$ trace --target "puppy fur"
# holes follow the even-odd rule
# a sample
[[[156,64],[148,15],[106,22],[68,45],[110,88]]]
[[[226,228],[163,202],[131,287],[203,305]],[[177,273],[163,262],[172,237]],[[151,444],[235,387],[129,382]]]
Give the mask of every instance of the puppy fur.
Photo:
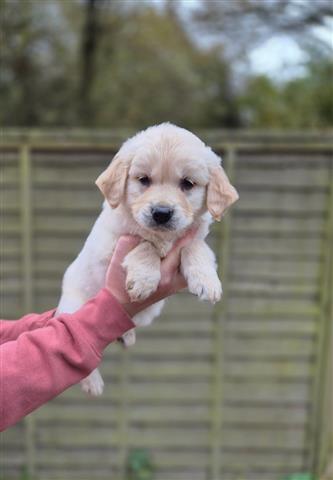
[[[221,166],[221,159],[195,135],[184,129],[168,123],[164,123],[144,130],[125,142],[108,167],[95,181],[105,198],[102,211],[78,256],[65,272],[61,297],[57,312],[74,312],[91,297],[95,295],[104,284],[106,271],[119,236],[126,234],[141,236],[142,242],[126,256],[123,265],[126,270],[126,286],[131,300],[136,301],[144,300],[157,289],[160,279],[160,261],[169,251],[176,240],[192,227],[197,227],[196,236],[189,246],[183,248],[181,255],[181,270],[187,281],[189,291],[200,298],[214,303],[220,300],[222,292],[221,284],[217,275],[215,256],[204,240],[208,233],[212,220],[220,220],[226,209],[238,199],[238,195]],[[161,301],[137,314],[132,320],[138,326],[148,325],[162,310],[165,301]],[[96,370],[81,382],[83,390],[95,396],[103,392],[103,381],[100,373]],[[152,212],[161,208],[172,216],[164,223],[156,222]],[[133,329],[122,337],[127,347],[135,343],[135,333]]]

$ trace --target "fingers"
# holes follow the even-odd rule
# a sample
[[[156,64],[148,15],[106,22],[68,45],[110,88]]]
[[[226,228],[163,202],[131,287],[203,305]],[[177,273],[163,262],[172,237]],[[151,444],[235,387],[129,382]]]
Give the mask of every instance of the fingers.
[[[135,248],[141,240],[137,237],[131,236],[123,236],[119,238],[117,243],[109,265],[106,275],[106,286],[111,290],[121,290],[121,286],[125,284],[125,271],[122,267],[122,263],[127,254],[134,248]]]
[[[187,283],[185,279],[181,273],[178,273],[174,279],[173,280],[172,285],[172,289],[173,289],[172,293],[176,293],[183,289],[187,288]]]

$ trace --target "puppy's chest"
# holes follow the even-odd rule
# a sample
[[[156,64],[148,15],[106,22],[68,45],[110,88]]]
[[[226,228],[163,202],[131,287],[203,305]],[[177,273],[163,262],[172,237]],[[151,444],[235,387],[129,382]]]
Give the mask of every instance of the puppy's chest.
[[[152,235],[148,235],[144,233],[143,235],[140,235],[142,239],[142,242],[146,241],[152,244],[156,250],[160,258],[163,258],[168,254],[172,247],[175,242],[175,240],[171,241],[172,240],[163,240]]]
[[[145,230],[136,225],[127,225],[127,228],[123,229],[119,236],[122,235],[133,235],[141,238],[142,242],[146,241],[152,244],[155,248],[158,254],[163,259],[169,252],[177,239],[176,236],[173,240],[167,239],[162,239],[156,235]]]
[[[155,247],[160,257],[163,258],[168,254],[172,247],[174,242],[161,242],[156,245],[154,244]]]

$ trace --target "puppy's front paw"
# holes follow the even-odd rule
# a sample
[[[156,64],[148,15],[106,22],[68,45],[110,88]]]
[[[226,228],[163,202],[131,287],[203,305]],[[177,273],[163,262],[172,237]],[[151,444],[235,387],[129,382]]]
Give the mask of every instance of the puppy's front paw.
[[[160,280],[160,271],[152,270],[143,272],[135,271],[128,270],[127,274],[126,283],[126,288],[130,298],[132,302],[138,301],[142,301],[149,297],[153,293],[157,290]]]
[[[137,246],[137,247],[127,254],[122,264],[122,266],[127,270],[126,285],[127,291],[132,302],[137,301],[142,301],[148,297],[157,290],[160,280],[160,258],[157,253],[155,247],[150,243],[145,241]]]
[[[210,274],[203,274],[197,271],[192,271],[188,276],[187,280],[188,284],[188,288],[190,292],[196,295],[202,300],[207,300],[214,304],[220,300],[222,295],[222,286],[220,281],[215,270],[211,270]]]
[[[104,389],[104,383],[103,379],[98,370],[99,369],[95,369],[91,374],[80,382],[82,390],[86,393],[93,396],[98,396],[102,394]]]

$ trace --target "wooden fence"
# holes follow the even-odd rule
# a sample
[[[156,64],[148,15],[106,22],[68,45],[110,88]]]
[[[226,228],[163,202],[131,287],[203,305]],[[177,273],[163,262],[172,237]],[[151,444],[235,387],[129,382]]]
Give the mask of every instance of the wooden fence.
[[[224,288],[224,300],[213,308],[184,293],[170,300],[163,316],[150,327],[139,332],[136,346],[125,353],[117,344],[107,350],[102,370],[107,383],[105,394],[99,399],[86,398],[75,386],[3,434],[1,446],[1,479],[27,478],[44,480],[97,479],[125,480],[126,455],[133,449],[146,448],[153,460],[156,480],[276,480],[298,472],[316,472],[316,479],[332,454],[331,363],[328,359],[332,356],[333,175],[332,144],[328,133],[281,134],[239,133],[216,131],[201,134],[224,159],[224,165],[240,194],[240,201],[213,230],[211,242],[218,256]],[[110,161],[122,137],[108,132],[8,132],[3,132],[0,143],[1,159],[1,317],[16,318],[26,312],[50,309],[57,304],[63,271],[79,250],[99,211],[101,199],[93,181]]]

